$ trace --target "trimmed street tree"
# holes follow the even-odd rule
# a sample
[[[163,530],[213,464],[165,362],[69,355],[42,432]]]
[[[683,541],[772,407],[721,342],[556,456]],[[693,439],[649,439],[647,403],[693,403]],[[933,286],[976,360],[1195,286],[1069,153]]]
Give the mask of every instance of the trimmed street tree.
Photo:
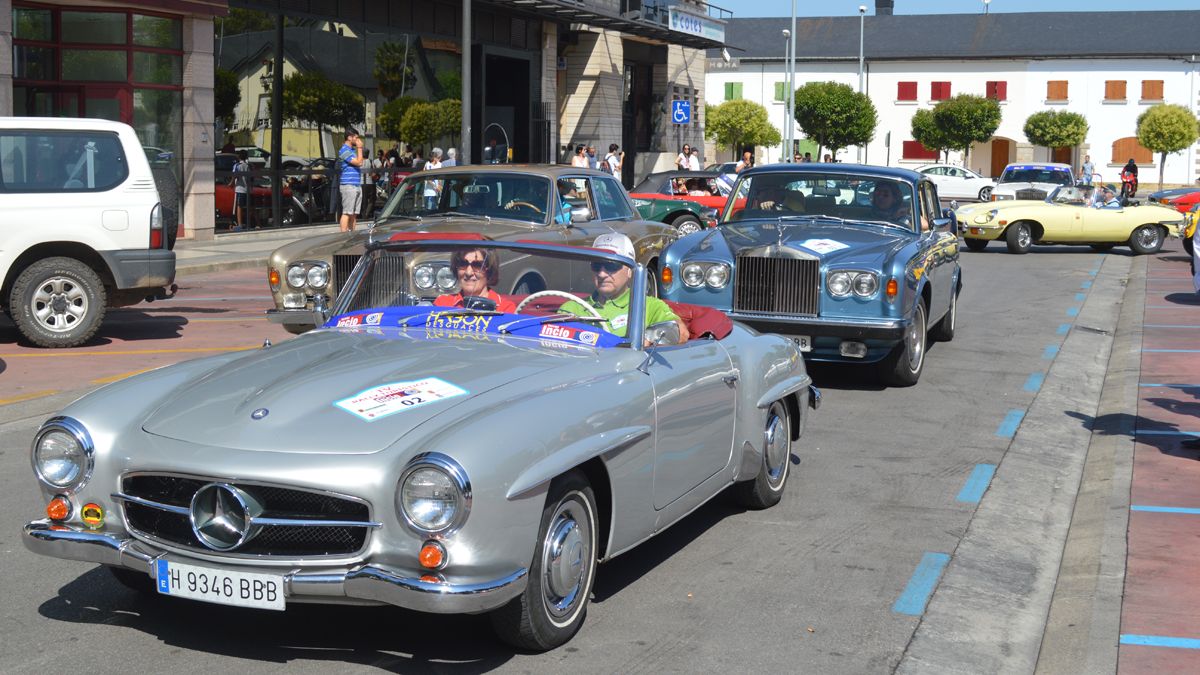
[[[296,72],[284,78],[283,99],[283,118],[316,125],[318,129],[320,155],[325,157],[323,131],[326,126],[342,129],[362,124],[365,117],[365,108],[363,96],[347,86],[329,79],[320,72]]]
[[[940,153],[946,153],[946,162],[952,145],[935,122],[933,111],[928,109],[919,109],[914,113],[911,123],[911,134],[914,140],[918,141],[926,148],[935,150]]]
[[[402,92],[412,88],[415,83],[414,67],[408,62],[413,60],[416,50],[409,45],[399,42],[384,42],[375,50],[373,76],[377,83],[380,93],[390,101],[400,96]]]
[[[1002,115],[998,101],[978,95],[961,94],[940,102],[934,107],[932,113],[934,123],[951,148],[963,150],[963,166],[969,165],[969,151],[972,144],[986,142],[991,139],[1000,124]]]
[[[430,146],[440,133],[438,109],[435,104],[423,101],[418,101],[410,106],[404,113],[400,123],[400,135],[407,143],[416,142],[424,146]]]
[[[1167,154],[1185,150],[1200,137],[1197,118],[1187,107],[1173,104],[1157,104],[1138,116],[1136,134],[1139,144],[1152,151],[1160,153],[1159,172],[1159,188],[1161,191]]]
[[[401,121],[405,113],[412,105],[421,101],[415,97],[403,96],[388,102],[381,108],[377,116],[377,128],[382,136],[397,141],[404,140],[401,130]]]
[[[736,99],[714,106],[706,106],[705,136],[714,141],[718,147],[729,147],[734,151],[735,157],[740,154],[739,149],[744,146],[771,146],[781,142],[780,131],[770,124],[766,108],[750,100]]]
[[[798,88],[794,95],[796,121],[805,134],[818,143],[818,155],[826,148],[835,156],[838,149],[852,145],[861,146],[873,139],[878,120],[876,109],[868,96],[857,92],[848,85],[831,82],[813,82]]]
[[[457,140],[461,133],[462,115],[462,105],[459,99],[453,98],[442,100],[434,104],[437,121],[436,128],[438,132],[438,137],[444,136],[449,138],[451,147],[457,145]]]
[[[1068,147],[1077,147],[1085,141],[1089,128],[1086,118],[1080,114],[1063,110],[1046,110],[1032,114],[1027,118],[1023,130],[1027,138],[1032,144],[1049,148]]]

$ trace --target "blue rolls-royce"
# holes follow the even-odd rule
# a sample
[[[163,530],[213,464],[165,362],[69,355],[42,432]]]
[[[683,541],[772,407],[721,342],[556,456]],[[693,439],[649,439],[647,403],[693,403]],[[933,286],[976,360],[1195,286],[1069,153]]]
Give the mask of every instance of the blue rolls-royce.
[[[664,252],[660,271],[662,296],[673,301],[712,306],[759,330],[792,336],[810,361],[877,363],[882,381],[891,385],[914,385],[922,373],[928,340],[951,340],[955,332],[956,302],[962,283],[955,223],[941,210],[934,183],[911,170],[859,165],[809,163],[765,166],[742,172],[717,227],[681,238]]]

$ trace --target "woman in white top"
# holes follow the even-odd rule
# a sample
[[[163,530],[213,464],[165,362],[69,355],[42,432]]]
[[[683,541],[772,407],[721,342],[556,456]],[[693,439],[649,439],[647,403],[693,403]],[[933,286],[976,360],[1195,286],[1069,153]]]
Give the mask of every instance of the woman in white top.
[[[570,163],[573,167],[588,168],[589,164],[588,158],[585,154],[585,146],[581,144],[575,147],[575,152]]]
[[[675,163],[678,170],[684,171],[690,169],[690,159],[691,149],[689,144],[684,144],[681,149],[680,153],[676,158]]]
[[[689,170],[694,171],[700,171],[701,167],[699,154],[699,150],[696,148],[692,148],[689,158]]]
[[[423,194],[426,204],[426,209],[431,211],[436,208],[441,187],[441,182],[434,180],[426,180],[424,183],[424,189]],[[422,170],[440,169],[442,167],[441,160],[443,152],[441,148],[436,147],[432,149],[430,159],[424,165]]]

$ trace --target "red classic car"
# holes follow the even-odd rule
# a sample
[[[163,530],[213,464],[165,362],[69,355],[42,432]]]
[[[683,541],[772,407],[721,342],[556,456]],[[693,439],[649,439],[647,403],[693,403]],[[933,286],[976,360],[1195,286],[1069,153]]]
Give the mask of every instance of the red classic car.
[[[669,171],[651,174],[629,192],[632,198],[655,199],[668,198],[691,201],[721,211],[724,207],[729,195],[729,188],[717,173],[698,171]]]

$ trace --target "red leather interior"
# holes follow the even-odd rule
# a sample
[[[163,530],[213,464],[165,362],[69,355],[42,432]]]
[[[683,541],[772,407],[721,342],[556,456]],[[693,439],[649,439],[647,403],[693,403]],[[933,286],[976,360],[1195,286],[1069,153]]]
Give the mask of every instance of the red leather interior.
[[[701,339],[707,336],[722,340],[732,332],[732,320],[723,312],[714,308],[684,303],[665,301],[672,310],[686,325],[690,336],[689,340]],[[546,296],[536,300],[522,310],[522,314],[540,315],[553,314],[567,299],[556,296]],[[529,295],[523,294],[501,295],[517,305]]]

